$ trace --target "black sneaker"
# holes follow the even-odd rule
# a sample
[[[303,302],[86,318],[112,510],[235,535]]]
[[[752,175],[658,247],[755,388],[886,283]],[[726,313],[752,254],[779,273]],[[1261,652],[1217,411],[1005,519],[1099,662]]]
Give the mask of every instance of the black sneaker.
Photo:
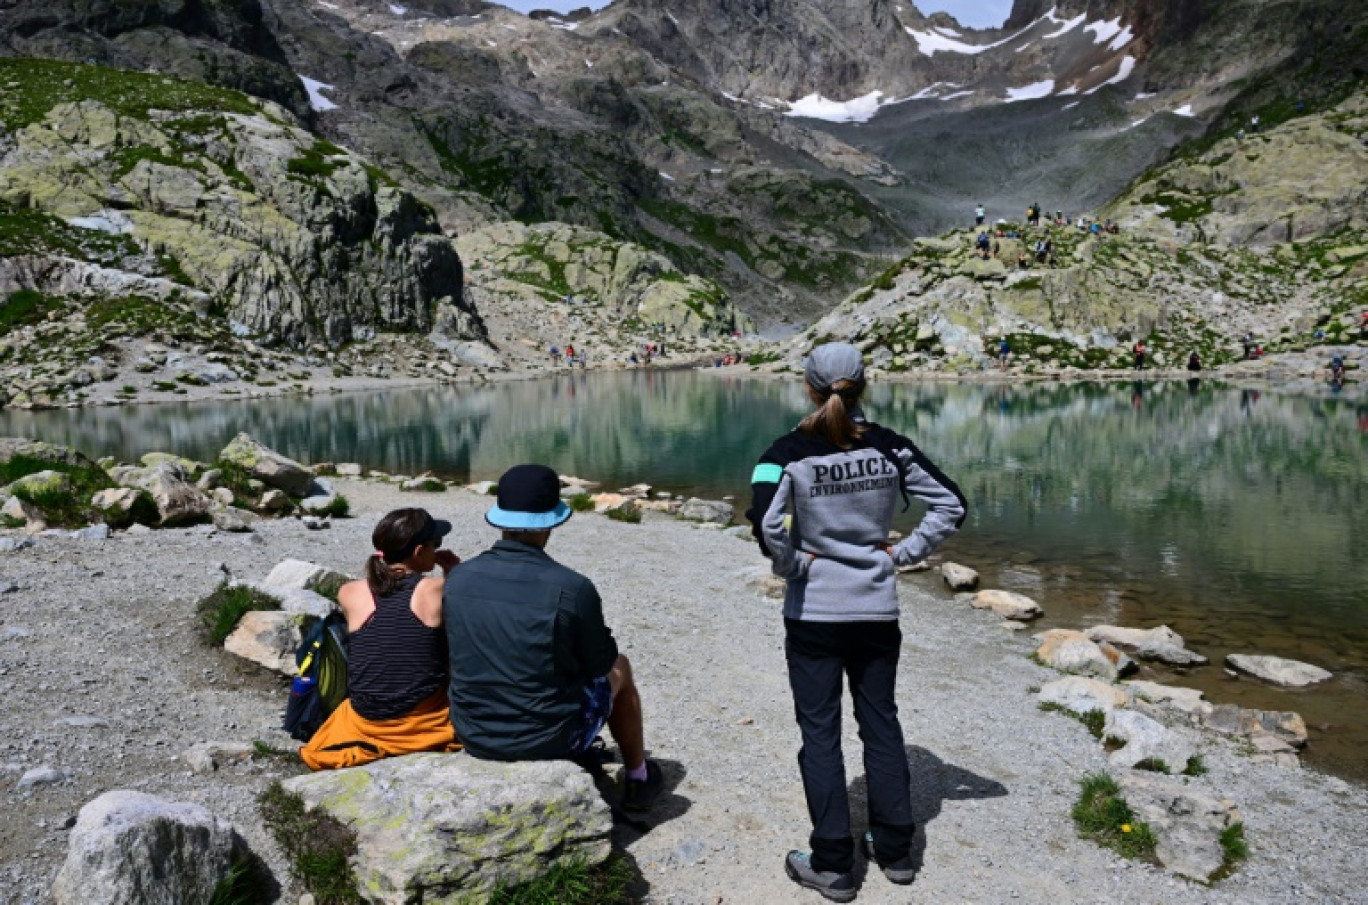
[[[785,860],[785,868],[788,875],[794,882],[805,888],[815,890],[828,900],[844,903],[853,902],[859,890],[851,874],[815,870],[811,865],[811,853],[793,850],[787,854]]]
[[[660,767],[654,760],[646,759],[647,779],[638,781],[627,777],[623,794],[622,807],[625,811],[643,813],[651,809],[664,788],[664,778]]]
[[[863,838],[863,847],[867,861],[872,864],[877,863],[887,879],[897,885],[911,885],[916,878],[916,872],[911,855],[906,855],[897,861],[887,864],[882,864],[877,861],[872,833],[866,832]]]

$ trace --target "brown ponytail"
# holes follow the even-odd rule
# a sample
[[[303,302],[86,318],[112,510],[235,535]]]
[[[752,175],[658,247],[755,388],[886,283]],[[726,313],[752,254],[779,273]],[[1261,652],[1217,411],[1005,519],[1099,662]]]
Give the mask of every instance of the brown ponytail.
[[[800,429],[808,433],[820,435],[840,449],[847,449],[866,432],[865,425],[855,422],[849,411],[858,406],[865,387],[865,381],[837,380],[830,388],[820,391],[808,384],[809,394],[819,407],[800,422]]]
[[[401,564],[413,556],[417,548],[414,540],[432,519],[421,507],[393,510],[382,518],[372,533],[373,554],[368,558],[364,570],[365,579],[372,593],[377,597],[386,595],[394,589],[397,580],[392,567]]]

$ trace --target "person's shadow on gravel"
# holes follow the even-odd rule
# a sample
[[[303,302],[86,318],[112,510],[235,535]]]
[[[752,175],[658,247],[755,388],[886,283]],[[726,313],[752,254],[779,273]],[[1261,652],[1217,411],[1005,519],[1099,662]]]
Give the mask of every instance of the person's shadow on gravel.
[[[911,794],[912,816],[917,826],[911,853],[915,871],[920,872],[923,866],[926,846],[926,826],[940,814],[944,802],[1004,797],[1009,794],[1008,789],[998,781],[983,777],[963,768],[945,762],[928,750],[914,745],[906,745],[905,749],[911,774]],[[852,823],[857,837],[862,837],[867,829],[867,781],[863,774],[849,782],[848,791],[851,803]],[[857,860],[854,873],[858,882],[863,882],[867,867],[862,858]]]

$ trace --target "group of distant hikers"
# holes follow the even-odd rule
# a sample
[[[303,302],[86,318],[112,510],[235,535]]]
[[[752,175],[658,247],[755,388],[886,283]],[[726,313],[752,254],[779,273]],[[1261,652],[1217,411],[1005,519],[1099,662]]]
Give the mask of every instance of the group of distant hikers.
[[[378,522],[363,579],[342,586],[334,635],[313,632],[306,638],[286,726],[308,740],[300,754],[311,769],[345,768],[416,751],[453,751],[500,761],[567,759],[601,771],[604,750],[597,740],[605,725],[616,742],[626,771],[620,811],[649,812],[666,787],[663,771],[646,753],[641,700],[628,659],[620,654],[593,582],[545,553],[552,532],[571,518],[556,472],[542,464],[522,464],[505,472],[484,520],[502,534],[490,549],[464,562],[441,545],[453,526],[420,509],[393,510]],[[920,562],[961,526],[968,506],[960,490],[905,437],[867,420],[860,405],[866,385],[862,353],[851,344],[833,343],[815,348],[804,364],[806,391],[815,409],[793,430],[773,441],[754,467],[749,517],[759,548],[786,585],[783,612],[787,668],[801,740],[798,761],[812,827],[808,850],[787,852],[783,867],[794,882],[836,902],[853,902],[858,890],[841,725],[843,686],[847,682],[864,749],[869,829],[861,843],[864,856],[896,884],[909,885],[916,876],[909,764],[894,692],[901,645],[896,568]],[[343,646],[345,697],[317,728],[289,720],[317,674],[311,659],[328,636]],[[915,496],[928,508],[916,529],[894,544],[889,537],[896,504]]]
[[[1026,228],[1035,230],[1033,247],[1028,245],[1018,252],[1016,266],[1024,271],[1034,265],[1055,266],[1056,262],[1053,234],[1040,230],[1042,226],[1068,227],[1071,222],[1062,210],[1051,212],[1043,210],[1038,203],[1033,203],[1025,212]],[[1030,236],[1001,221],[995,229],[985,228],[986,208],[981,203],[975,210],[976,237],[973,250],[983,260],[1001,258],[1001,239],[1029,241]],[[1081,215],[1077,221],[1077,228],[1099,238],[1119,231],[1119,226],[1109,219],[1100,223]]]

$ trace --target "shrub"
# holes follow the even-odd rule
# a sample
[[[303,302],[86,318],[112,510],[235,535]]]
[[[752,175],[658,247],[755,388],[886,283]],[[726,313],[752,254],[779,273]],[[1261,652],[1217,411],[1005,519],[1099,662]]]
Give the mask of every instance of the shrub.
[[[70,482],[70,490],[43,492],[17,491],[16,496],[41,510],[45,521],[54,526],[77,527],[101,520],[102,516],[90,506],[90,499],[98,491],[112,487],[114,483],[104,471],[95,465],[70,464],[60,461],[50,461],[25,455],[15,455],[8,462],[0,463],[0,486],[9,484],[23,477],[45,471],[52,471],[66,474]]]
[[[635,872],[630,861],[623,855],[614,853],[601,864],[591,866],[579,861],[558,865],[534,880],[515,886],[498,885],[488,899],[489,905],[626,905],[632,901],[630,888],[635,878]]]
[[[592,498],[587,494],[577,494],[568,498],[567,502],[571,510],[578,513],[592,512],[596,509],[596,505]]]
[[[234,496],[234,506],[241,508],[247,508],[250,500],[254,499],[259,495],[259,491],[253,489],[251,482],[253,478],[240,464],[225,460],[219,460],[211,466],[220,472],[220,485],[230,490]]]
[[[608,509],[605,514],[611,520],[633,524],[640,524],[642,521],[642,516],[640,511],[634,508],[628,509],[624,508]]]
[[[1080,836],[1112,849],[1128,859],[1137,858],[1153,861],[1156,842],[1152,831],[1146,824],[1136,821],[1130,807],[1120,795],[1119,785],[1107,774],[1091,774],[1082,780],[1080,797],[1072,809],[1072,816]]]
[[[6,333],[14,327],[39,323],[44,321],[48,312],[53,306],[53,301],[41,293],[31,290],[20,290],[9,295],[5,302],[0,305],[0,334]]]
[[[250,611],[280,610],[280,601],[276,598],[252,588],[241,586],[231,586],[225,580],[212,593],[200,601],[196,609],[201,630],[201,637],[207,645],[215,647],[221,646],[226,638],[231,634],[244,614]]]
[[[1205,764],[1203,756],[1199,754],[1190,757],[1182,773],[1188,776],[1200,776],[1206,774],[1208,770]]]
[[[355,833],[344,824],[318,809],[308,810],[302,797],[285,789],[279,782],[274,782],[258,797],[258,805],[265,824],[287,857],[290,873],[294,881],[314,896],[317,905],[359,905],[363,902],[349,860],[356,852]]]
[[[338,494],[326,506],[316,510],[316,514],[323,516],[327,516],[341,518],[348,517],[350,510],[350,504],[348,499],[344,495]]]
[[[401,487],[401,491],[416,492],[444,492],[447,488],[444,482],[435,478],[426,478],[411,486],[406,485]]]

